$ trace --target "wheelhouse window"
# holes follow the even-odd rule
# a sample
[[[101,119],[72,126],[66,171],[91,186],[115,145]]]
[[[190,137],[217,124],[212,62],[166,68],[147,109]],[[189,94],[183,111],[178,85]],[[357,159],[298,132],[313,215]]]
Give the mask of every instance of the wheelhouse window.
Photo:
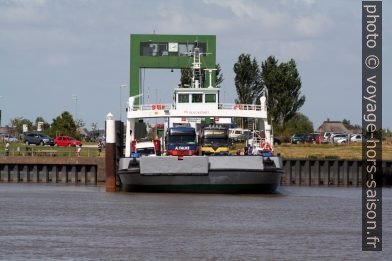
[[[194,50],[195,47],[198,47],[202,56],[206,56],[207,50],[207,43],[179,43],[157,42],[140,42],[140,56],[157,56],[155,57],[163,56],[191,56],[191,54]]]
[[[181,56],[190,56],[191,52],[193,52],[193,51],[196,46],[196,44],[194,43],[179,43],[178,46],[178,55]],[[207,44],[205,43],[198,43],[197,46],[202,54],[202,56],[206,56]]]
[[[202,103],[202,101],[203,95],[201,94],[192,94],[192,103]]]
[[[205,102],[208,103],[215,103],[216,101],[216,94],[205,94]]]
[[[178,102],[181,103],[189,103],[189,95],[187,94],[178,94]]]
[[[154,42],[142,42],[140,45],[140,55],[143,56],[167,56],[168,54],[168,43]]]

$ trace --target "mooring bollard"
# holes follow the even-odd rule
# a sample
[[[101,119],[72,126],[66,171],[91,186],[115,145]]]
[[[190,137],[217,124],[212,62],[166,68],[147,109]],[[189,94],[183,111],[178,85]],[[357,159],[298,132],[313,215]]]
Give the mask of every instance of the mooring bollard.
[[[116,148],[115,125],[115,121],[112,113],[109,113],[106,118],[106,141],[105,158],[105,162],[106,182],[105,180],[106,187],[106,191],[108,192],[112,192],[116,191]]]

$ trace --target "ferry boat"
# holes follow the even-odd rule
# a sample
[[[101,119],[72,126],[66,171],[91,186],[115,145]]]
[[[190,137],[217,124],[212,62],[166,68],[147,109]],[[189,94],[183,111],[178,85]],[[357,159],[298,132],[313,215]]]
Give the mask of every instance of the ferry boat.
[[[219,103],[219,88],[210,85],[206,88],[202,88],[200,51],[196,46],[193,52],[192,75],[191,86],[180,86],[174,90],[174,100],[172,104],[134,104],[137,96],[129,97],[127,115],[125,157],[120,159],[118,172],[123,188],[128,191],[179,192],[224,193],[268,193],[275,192],[279,185],[283,170],[281,157],[272,155],[273,138],[271,127],[268,123],[267,116],[266,97],[260,97],[260,105],[250,104],[225,104]],[[253,118],[259,123],[258,129],[265,134],[264,143],[271,147],[269,153],[258,153],[258,155],[223,155],[185,156],[181,153],[168,155],[164,153],[160,156],[150,157],[146,156],[138,157],[132,153],[132,143],[135,139],[135,122],[140,119],[157,118],[162,118],[166,120],[165,129],[169,129],[178,124],[187,124],[198,129],[197,119],[211,117],[217,122],[226,122],[234,118]],[[211,80],[211,74],[214,69],[206,69]],[[261,144],[252,144],[252,146],[259,148]]]

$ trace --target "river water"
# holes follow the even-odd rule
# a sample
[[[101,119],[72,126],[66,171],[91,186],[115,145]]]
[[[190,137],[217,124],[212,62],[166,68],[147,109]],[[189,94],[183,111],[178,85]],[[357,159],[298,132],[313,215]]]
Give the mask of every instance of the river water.
[[[383,189],[383,235],[384,243],[382,252],[361,252],[361,188],[309,187],[281,187],[278,194],[270,195],[219,195],[185,194],[105,193],[104,187],[67,186],[28,184],[0,184],[0,259],[5,260],[187,260],[303,260],[313,260],[319,258],[330,260],[350,260],[370,258],[377,260],[392,260],[392,224],[391,220],[392,208],[392,189]]]

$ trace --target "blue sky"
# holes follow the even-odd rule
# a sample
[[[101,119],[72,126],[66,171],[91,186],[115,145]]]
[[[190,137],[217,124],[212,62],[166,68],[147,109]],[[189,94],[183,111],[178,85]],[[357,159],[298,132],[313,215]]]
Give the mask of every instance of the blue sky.
[[[302,0],[254,1],[250,0],[158,1],[128,1],[124,0],[102,1],[93,0],[75,1],[48,1],[44,0],[14,1],[0,0],[0,97],[0,107],[3,112],[2,125],[9,124],[11,118],[20,116],[33,120],[40,115],[50,122],[65,109],[75,114],[75,105],[71,95],[78,95],[77,116],[84,120],[89,129],[93,121],[103,128],[106,113],[111,112],[119,119],[121,84],[129,84],[129,37],[131,33],[186,34],[215,34],[217,38],[217,60],[222,66],[224,78],[222,89],[225,102],[232,102],[236,96],[234,84],[233,65],[241,53],[249,53],[260,62],[272,54],[282,61],[294,58],[297,62],[302,80],[302,91],[307,100],[301,111],[313,121],[315,129],[325,119],[337,120],[348,119],[355,123],[361,124],[361,1],[324,1]],[[391,2],[383,1],[383,125],[392,129],[392,119],[388,112],[392,111],[392,104],[388,101],[392,97],[391,82],[392,58],[391,48],[392,44],[391,16],[385,15],[391,12]],[[178,82],[179,73],[166,70],[146,70],[145,84],[152,103],[157,93],[159,102],[170,102],[171,92]],[[127,90],[122,89],[122,103],[125,108]]]

